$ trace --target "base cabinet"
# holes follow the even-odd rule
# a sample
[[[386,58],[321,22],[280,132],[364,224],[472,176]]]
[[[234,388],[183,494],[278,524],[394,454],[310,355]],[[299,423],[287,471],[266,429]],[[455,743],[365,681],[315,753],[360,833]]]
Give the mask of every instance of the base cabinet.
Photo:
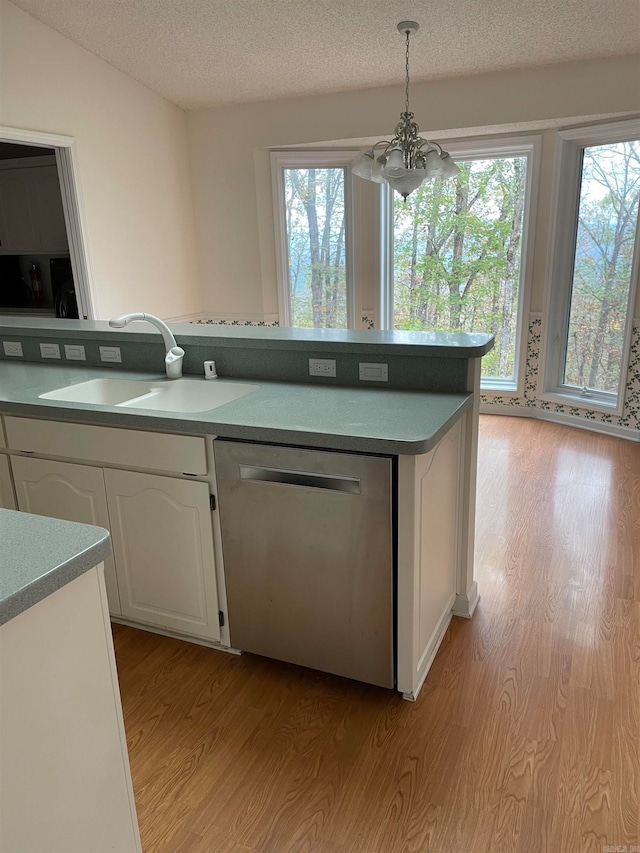
[[[11,474],[8,457],[0,454],[0,508],[16,510],[16,505]]]
[[[101,567],[97,565],[0,627],[0,721],[0,850],[9,853],[141,853],[141,849],[114,656]]]
[[[19,510],[45,516],[94,525],[109,529],[109,517],[102,469],[94,467],[70,463],[54,462],[48,460],[15,456],[12,460],[12,466]],[[117,578],[113,559],[109,558],[105,563],[105,580],[110,612],[116,616],[121,613]]]
[[[114,552],[118,572],[122,616],[188,634],[216,640],[220,638],[217,600],[209,491],[208,484],[120,470],[104,470]]]
[[[453,606],[456,599],[456,577],[461,561],[462,499],[462,422],[458,421],[430,452],[417,456],[401,456],[399,460],[398,481],[398,587],[397,591],[398,641],[397,686],[406,699],[413,700],[417,697],[451,619]]]
[[[367,549],[373,548],[376,556],[389,546],[375,545],[381,529],[366,533],[356,512],[337,509],[334,528],[345,533],[340,540],[328,526],[330,516],[327,493],[334,504],[352,491],[320,483],[310,504],[291,500],[288,512],[281,509],[283,489],[309,488],[313,478],[335,480],[337,471],[252,461],[247,470],[227,477],[228,495],[224,493],[225,468],[216,449],[216,467],[212,442],[200,437],[5,416],[6,452],[0,453],[0,500],[11,501],[14,488],[20,510],[106,527],[112,534],[113,556],[106,569],[111,613],[125,621],[190,637],[207,645],[220,643],[378,683],[391,683],[393,673],[384,681],[364,677],[361,670],[329,669],[309,654],[304,658],[288,656],[279,648],[258,649],[239,637],[234,641],[234,614],[222,571],[223,553],[227,564],[229,594],[244,606],[253,595],[256,612],[247,619],[252,629],[262,620],[262,634],[272,640],[287,629],[296,639],[302,631],[289,629],[296,619],[308,633],[311,652],[335,648],[335,658],[344,658],[347,646],[356,660],[371,653],[329,629],[321,607],[318,631],[309,630],[309,617],[300,610],[300,601],[310,601],[310,571],[315,564],[318,583],[338,601],[338,610],[329,602],[330,619],[353,606],[360,617],[367,599],[349,589],[346,579],[355,564],[347,558],[344,576],[334,581],[323,567],[335,567],[352,546],[366,556],[356,564],[367,565]],[[395,631],[396,687],[408,699],[416,699],[454,612],[469,617],[477,600],[473,571],[469,489],[474,487],[469,461],[476,465],[472,437],[476,414],[465,413],[426,455],[399,455],[392,468],[396,489],[392,540],[396,563],[394,595],[387,595],[385,631]],[[273,619],[255,596],[251,578],[260,563],[276,567],[264,587],[268,596],[270,582],[283,604]],[[223,513],[245,514],[243,531],[232,530]],[[275,530],[269,517],[260,529],[263,507],[272,507],[283,524]],[[218,487],[222,511],[211,507],[209,494]],[[263,496],[252,514],[248,491]],[[289,550],[289,565],[280,565],[284,545]],[[300,541],[293,550],[289,540],[301,533]],[[8,472],[7,457],[15,478],[13,486]],[[255,552],[256,566],[245,558]],[[299,448],[279,448],[295,455]],[[237,501],[240,487],[247,500]],[[395,608],[395,630],[389,616]],[[335,560],[328,549],[341,551]],[[335,455],[322,450],[325,461]],[[225,625],[221,611],[231,614]],[[361,482],[360,474],[347,480]]]
[[[111,614],[159,628],[213,641],[221,640],[209,487],[209,483],[30,457],[13,456],[11,462],[19,510],[104,527],[112,533],[113,556],[105,564],[105,578]]]

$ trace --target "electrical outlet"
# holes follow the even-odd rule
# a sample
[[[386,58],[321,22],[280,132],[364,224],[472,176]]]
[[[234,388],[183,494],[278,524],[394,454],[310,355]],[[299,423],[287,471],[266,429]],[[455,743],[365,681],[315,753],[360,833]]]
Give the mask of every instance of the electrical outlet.
[[[388,382],[388,365],[385,363],[359,363],[359,380],[371,381]]]
[[[75,360],[84,361],[86,360],[85,347],[81,345],[64,345],[65,357],[68,360]]]
[[[45,343],[39,343],[41,358],[58,359],[62,358],[61,357],[59,344]]]
[[[100,346],[99,349],[101,361],[105,362],[118,363],[122,362],[120,347],[108,346]]]
[[[309,358],[309,376],[336,377],[336,360],[332,359],[319,359]]]
[[[19,357],[23,357],[23,351],[21,342],[4,341],[3,344],[4,354],[7,356]]]

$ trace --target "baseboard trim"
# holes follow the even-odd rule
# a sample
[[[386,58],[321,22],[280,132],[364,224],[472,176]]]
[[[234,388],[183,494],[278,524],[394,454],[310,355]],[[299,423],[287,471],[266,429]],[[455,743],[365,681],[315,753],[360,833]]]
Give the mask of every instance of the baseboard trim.
[[[533,418],[569,426],[611,436],[619,437],[640,443],[640,431],[626,426],[599,421],[584,417],[570,415],[563,413],[555,412],[535,407],[515,406],[500,404],[492,404],[480,403],[480,414],[525,417]]]
[[[178,323],[192,323],[196,322],[201,319],[203,315],[199,313],[193,314],[176,316],[165,318],[165,322]]]
[[[216,641],[182,634],[178,632],[174,632],[124,618],[118,616],[110,615],[110,621],[119,624],[168,637],[203,646],[213,649],[236,655],[242,655],[243,651],[231,647],[225,646]]]
[[[466,594],[457,594],[452,610],[453,615],[468,619],[472,617],[480,598],[478,591],[477,581],[474,581]]]

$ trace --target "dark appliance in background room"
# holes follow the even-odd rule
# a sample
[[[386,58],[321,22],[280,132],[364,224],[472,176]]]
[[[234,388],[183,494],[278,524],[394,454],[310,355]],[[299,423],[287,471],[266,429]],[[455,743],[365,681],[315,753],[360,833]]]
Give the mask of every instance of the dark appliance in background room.
[[[56,317],[74,319],[79,317],[71,262],[69,256],[55,257],[44,255],[0,255],[0,313],[20,315],[50,315],[54,313]]]
[[[50,267],[52,294],[55,313],[56,318],[64,318],[75,319],[79,318],[73,275],[70,258],[64,257],[60,258],[51,258],[49,262]]]
[[[20,255],[0,255],[0,309],[9,309],[12,313],[31,306],[33,297],[30,286],[25,281],[22,275]]]

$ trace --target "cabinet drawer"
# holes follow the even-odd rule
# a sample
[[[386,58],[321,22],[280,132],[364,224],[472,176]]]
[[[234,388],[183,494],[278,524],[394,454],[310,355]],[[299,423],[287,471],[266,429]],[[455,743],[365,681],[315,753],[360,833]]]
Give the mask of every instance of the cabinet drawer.
[[[6,447],[5,438],[4,434],[3,421],[2,417],[0,417],[0,448],[4,448]]]
[[[200,437],[166,434],[128,429],[14,417],[5,417],[8,447],[16,451],[25,451],[47,456],[62,457],[132,468],[145,468],[176,473],[207,474],[205,439]]]

